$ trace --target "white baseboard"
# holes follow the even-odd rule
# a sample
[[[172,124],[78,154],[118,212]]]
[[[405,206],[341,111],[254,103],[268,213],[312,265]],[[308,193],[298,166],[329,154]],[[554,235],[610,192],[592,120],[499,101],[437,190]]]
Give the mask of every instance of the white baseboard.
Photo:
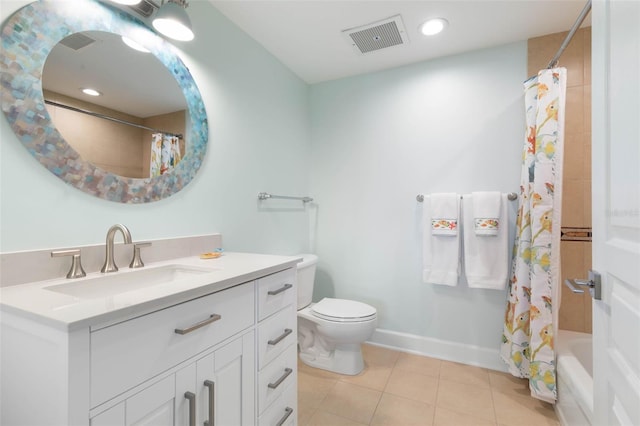
[[[498,348],[492,349],[482,347],[404,333],[381,329],[377,329],[367,343],[401,351],[480,367],[498,371],[507,372],[507,366],[501,361]]]

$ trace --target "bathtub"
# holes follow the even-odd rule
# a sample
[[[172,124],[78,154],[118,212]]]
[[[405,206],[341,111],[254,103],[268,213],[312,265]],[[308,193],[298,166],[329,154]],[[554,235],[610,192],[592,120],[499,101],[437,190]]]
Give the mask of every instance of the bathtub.
[[[562,426],[573,426],[592,425],[593,411],[593,380],[592,335],[588,334],[563,330],[560,330],[556,340],[557,372],[558,400],[555,406],[555,410]]]

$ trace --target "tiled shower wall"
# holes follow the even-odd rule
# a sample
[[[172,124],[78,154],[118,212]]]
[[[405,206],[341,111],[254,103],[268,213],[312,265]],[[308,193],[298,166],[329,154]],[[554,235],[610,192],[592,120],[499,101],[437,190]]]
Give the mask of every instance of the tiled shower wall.
[[[562,227],[591,227],[591,27],[586,27],[577,31],[561,58],[558,65],[567,68],[568,77],[566,102],[562,221]],[[561,306],[559,314],[559,329],[570,330],[591,333],[592,301],[588,293],[575,294],[562,284]],[[591,265],[591,242],[571,241],[561,241],[561,261],[562,281],[567,278],[586,278]],[[568,33],[564,32],[528,39],[528,76],[535,75],[541,69],[545,68]]]

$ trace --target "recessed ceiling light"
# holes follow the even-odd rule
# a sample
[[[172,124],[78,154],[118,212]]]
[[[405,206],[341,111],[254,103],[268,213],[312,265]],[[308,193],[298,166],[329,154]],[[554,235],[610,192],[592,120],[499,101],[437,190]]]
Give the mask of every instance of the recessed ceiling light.
[[[147,53],[151,52],[143,46],[137,42],[125,36],[122,36],[122,40],[126,45],[135,50],[146,53]]]
[[[444,30],[448,23],[448,21],[442,18],[435,18],[427,21],[421,25],[420,30],[423,35],[428,36],[437,34]]]
[[[86,88],[82,89],[83,94],[84,93],[91,96],[100,96],[101,94],[100,92],[94,89],[89,88]]]

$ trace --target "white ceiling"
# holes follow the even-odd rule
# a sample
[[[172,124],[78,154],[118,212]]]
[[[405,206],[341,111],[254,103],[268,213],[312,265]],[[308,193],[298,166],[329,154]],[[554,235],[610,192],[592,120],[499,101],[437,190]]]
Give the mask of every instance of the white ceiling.
[[[251,36],[303,80],[311,84],[395,67],[426,60],[528,39],[533,37],[570,30],[587,0],[506,0],[498,1],[476,0],[418,0],[414,1],[392,0],[279,0],[208,0],[228,18]],[[356,53],[342,35],[343,30],[372,23],[399,14],[401,14],[410,43],[364,54]],[[450,22],[444,33],[429,38],[419,34],[418,29],[423,22],[432,17],[442,17]],[[589,16],[584,25],[590,23]]]

